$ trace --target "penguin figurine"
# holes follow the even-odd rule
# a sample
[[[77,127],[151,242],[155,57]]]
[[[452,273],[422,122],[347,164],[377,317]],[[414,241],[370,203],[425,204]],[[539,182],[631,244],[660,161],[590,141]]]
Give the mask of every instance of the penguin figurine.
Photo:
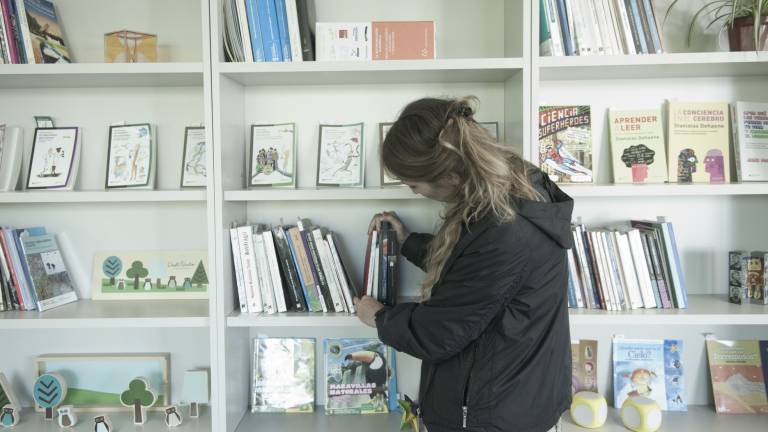
[[[19,421],[19,415],[20,411],[18,407],[8,404],[3,407],[0,416],[0,425],[4,428],[9,428],[15,426]]]
[[[118,290],[124,290],[125,286],[125,283],[124,278],[119,278],[118,283]]]
[[[146,291],[151,291],[152,289],[152,287],[151,278],[145,278],[143,289]]]
[[[182,424],[182,418],[176,406],[170,406],[165,409],[165,421],[168,427],[176,427]]]
[[[104,415],[94,417],[94,432],[112,432],[112,427],[108,417]]]
[[[177,286],[176,276],[170,276],[167,286],[170,289],[175,289]]]
[[[65,406],[60,406],[58,409],[58,423],[61,428],[71,428],[75,426],[77,422],[77,417],[73,409],[73,405],[67,405]]]

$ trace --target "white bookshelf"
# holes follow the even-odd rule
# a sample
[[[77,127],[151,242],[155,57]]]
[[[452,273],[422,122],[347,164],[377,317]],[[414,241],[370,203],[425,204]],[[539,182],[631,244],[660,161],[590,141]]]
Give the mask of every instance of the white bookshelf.
[[[141,427],[134,426],[132,413],[111,413],[107,414],[112,424],[112,430],[118,431],[123,430],[132,430],[138,427],[143,432],[167,432],[169,429],[164,420],[164,413],[150,411],[147,415],[147,422]],[[57,432],[64,430],[58,426],[58,421],[45,421],[43,415],[26,408],[22,413],[22,421],[11,430],[15,432]],[[185,416],[181,425],[171,430],[190,432],[211,432],[211,418],[208,405],[201,407],[202,415],[197,419],[187,418],[188,407],[184,406],[181,411]],[[66,429],[75,432],[92,432],[94,428],[94,417],[99,414],[89,413],[78,413],[78,423],[74,428]]]
[[[711,396],[702,333],[714,332],[725,338],[759,338],[768,333],[768,309],[757,306],[734,306],[724,299],[725,252],[730,249],[767,249],[768,232],[763,229],[768,183],[705,185],[612,185],[604,113],[608,106],[640,107],[661,105],[664,99],[768,100],[768,54],[683,51],[677,26],[668,32],[670,55],[551,58],[538,56],[538,0],[438,0],[381,2],[374,0],[316,0],[318,21],[395,20],[436,20],[438,60],[424,61],[332,62],[225,64],[221,46],[220,0],[182,0],[118,2],[60,0],[56,3],[78,63],[70,65],[0,65],[0,121],[23,127],[27,153],[31,147],[34,115],[52,115],[58,124],[83,127],[84,153],[78,191],[0,193],[0,223],[13,226],[43,225],[63,238],[66,259],[86,300],[44,313],[24,312],[0,313],[0,335],[17,349],[2,369],[18,386],[31,387],[31,358],[50,352],[172,352],[173,387],[180,387],[184,368],[211,367],[212,401],[203,420],[185,423],[179,430],[228,432],[254,430],[395,430],[400,416],[325,416],[320,405],[313,415],[251,415],[250,410],[250,340],[258,335],[316,337],[320,356],[324,337],[374,336],[376,331],[363,326],[355,315],[285,313],[268,316],[237,313],[228,230],[231,221],[290,223],[299,215],[336,232],[356,280],[361,280],[365,233],[372,213],[395,209],[412,231],[433,231],[442,208],[402,187],[384,188],[379,186],[378,123],[392,121],[404,104],[419,97],[476,95],[482,100],[478,120],[499,122],[501,138],[517,148],[529,161],[537,162],[537,105],[589,103],[592,107],[597,184],[563,186],[576,201],[575,215],[590,227],[664,215],[674,223],[690,293],[688,310],[570,311],[572,336],[599,339],[600,391],[610,396],[610,336],[617,332],[629,337],[681,337],[685,342],[686,390],[693,405],[688,413],[665,413],[665,430],[759,431],[767,424],[764,416],[717,416],[711,406]],[[88,300],[92,253],[104,249],[170,249],[207,249],[209,256],[210,301],[100,303]],[[149,120],[159,128],[158,191],[103,191],[106,132],[110,122]],[[298,128],[298,183],[295,189],[245,189],[245,150],[250,138],[250,123],[294,121]],[[365,188],[315,188],[318,122],[365,121]],[[161,61],[155,64],[102,64],[104,33],[122,28],[158,33]],[[178,190],[183,127],[206,123],[209,143],[208,190]],[[398,357],[399,389],[410,395],[417,395],[418,361],[403,354]],[[415,296],[422,274],[405,262],[401,268],[401,294]],[[17,431],[58,429],[27,412]],[[317,357],[317,403],[322,405],[322,359]],[[612,413],[604,431],[624,430]],[[159,417],[144,426],[144,430],[166,429]],[[118,428],[131,427],[128,418],[118,417]],[[88,421],[75,430],[87,430]],[[566,430],[578,430],[566,421]]]

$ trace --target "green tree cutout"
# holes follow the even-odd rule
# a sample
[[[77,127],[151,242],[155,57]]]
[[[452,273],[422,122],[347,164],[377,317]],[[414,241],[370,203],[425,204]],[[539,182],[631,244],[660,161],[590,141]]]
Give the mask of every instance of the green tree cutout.
[[[134,424],[141,425],[145,423],[144,413],[144,409],[148,408],[155,404],[158,395],[151,391],[149,381],[144,378],[134,378],[129,384],[129,388],[121,394],[120,401],[124,406],[133,407],[134,420]]]
[[[119,257],[114,256],[110,256],[104,260],[102,266],[102,270],[104,274],[110,278],[109,286],[115,286],[115,278],[120,275],[123,269],[122,262]]]
[[[148,270],[144,267],[142,262],[137,260],[132,263],[130,269],[126,272],[126,276],[134,279],[134,290],[139,290],[139,279],[144,278],[149,274]]]
[[[202,260],[201,260],[198,265],[192,277],[191,281],[199,287],[203,284],[208,284],[208,280],[206,270],[205,272],[204,266]]]

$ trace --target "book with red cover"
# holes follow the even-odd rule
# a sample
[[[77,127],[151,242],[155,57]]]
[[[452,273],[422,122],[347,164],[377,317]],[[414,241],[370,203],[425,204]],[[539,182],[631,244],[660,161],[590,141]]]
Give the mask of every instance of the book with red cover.
[[[435,25],[433,21],[373,21],[372,26],[372,60],[411,60],[434,59],[436,51],[435,46]]]

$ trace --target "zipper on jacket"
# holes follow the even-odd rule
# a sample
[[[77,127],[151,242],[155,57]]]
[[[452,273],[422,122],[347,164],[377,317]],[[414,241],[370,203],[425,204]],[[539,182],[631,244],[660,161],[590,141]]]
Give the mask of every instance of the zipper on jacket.
[[[466,429],[467,427],[467,420],[468,412],[468,408],[466,405],[462,407],[462,416],[463,414],[462,421],[462,428]]]
[[[474,364],[476,353],[477,347],[477,343],[473,345],[472,353],[472,357],[469,363],[469,370],[468,375],[464,389],[462,409],[462,428],[465,429],[467,428],[468,416],[469,392],[469,388],[472,378],[472,369]]]

